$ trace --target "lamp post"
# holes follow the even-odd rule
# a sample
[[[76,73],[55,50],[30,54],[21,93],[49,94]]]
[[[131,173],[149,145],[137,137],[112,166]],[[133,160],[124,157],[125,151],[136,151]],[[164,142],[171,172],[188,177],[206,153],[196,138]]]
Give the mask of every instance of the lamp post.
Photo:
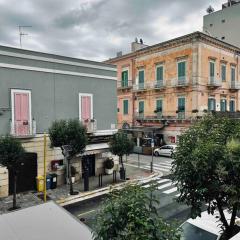
[[[151,139],[151,148],[152,148],[151,174],[153,172],[153,150],[154,150],[154,139],[153,138]],[[153,137],[153,136],[152,136]]]

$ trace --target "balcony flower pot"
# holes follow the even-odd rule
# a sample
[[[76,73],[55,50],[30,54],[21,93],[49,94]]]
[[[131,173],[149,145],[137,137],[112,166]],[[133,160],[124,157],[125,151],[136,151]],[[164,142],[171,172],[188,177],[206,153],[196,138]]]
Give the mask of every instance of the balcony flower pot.
[[[111,158],[107,158],[105,162],[104,161],[105,172],[107,175],[111,175],[113,173],[114,163],[113,159]]]
[[[73,166],[71,166],[71,177],[72,183],[75,183],[76,174],[77,172],[75,167]]]

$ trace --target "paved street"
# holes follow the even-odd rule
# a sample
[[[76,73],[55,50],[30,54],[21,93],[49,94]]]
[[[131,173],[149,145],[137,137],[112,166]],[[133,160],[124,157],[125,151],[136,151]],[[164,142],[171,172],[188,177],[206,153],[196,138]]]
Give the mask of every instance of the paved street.
[[[146,155],[131,154],[131,155],[127,157],[127,161],[126,165],[128,166],[132,166],[138,168],[138,167],[142,169],[150,170],[150,165],[152,160],[152,156]],[[170,157],[158,156],[159,157],[153,156],[153,171],[156,172],[160,173],[164,176],[169,175],[170,173],[172,160]]]
[[[154,182],[157,184],[157,190],[155,193],[159,199],[160,203],[157,207],[160,214],[164,219],[169,220],[175,220],[179,221],[179,224],[185,221],[189,216],[189,207],[178,203],[175,200],[178,195],[177,189],[170,179],[166,177],[157,177]],[[104,196],[96,199],[72,206],[65,208],[74,215],[79,218],[85,218],[86,224],[91,227],[97,211],[100,207],[100,203],[104,200]],[[145,187],[149,187],[151,182],[146,182],[142,185]]]

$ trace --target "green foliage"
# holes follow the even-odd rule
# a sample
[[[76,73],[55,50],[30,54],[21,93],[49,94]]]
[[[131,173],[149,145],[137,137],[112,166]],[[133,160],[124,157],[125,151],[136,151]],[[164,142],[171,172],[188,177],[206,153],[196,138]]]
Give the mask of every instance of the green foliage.
[[[87,140],[86,129],[79,120],[75,119],[71,119],[73,120],[62,120],[54,121],[49,129],[49,135],[51,142],[52,147],[61,147],[64,145],[70,145],[72,148],[72,155],[83,152],[87,143]]]
[[[106,161],[104,163],[105,168],[108,169],[112,169],[114,166],[114,162],[112,158],[110,158],[106,159]]]
[[[115,155],[122,156],[126,154],[126,155],[130,154],[133,150],[134,144],[128,137],[126,133],[122,132],[118,132],[120,133],[115,134],[110,142],[110,151]]]
[[[239,187],[240,183],[240,144],[232,138],[239,138],[240,122],[237,120],[226,118],[220,118],[212,116],[206,116],[199,122],[190,128],[180,137],[178,146],[174,158],[172,171],[173,175],[173,180],[176,181],[181,194],[178,200],[192,206],[192,217],[200,216],[202,204],[207,203],[209,213],[214,213],[215,209],[219,211],[221,216],[220,219],[225,230],[231,232],[233,228],[234,222],[227,224],[223,211],[224,206],[232,211],[234,219],[234,212],[240,208],[240,191]]]
[[[147,189],[140,186],[132,186],[130,185],[121,190],[116,190],[112,191],[104,203],[103,207],[98,214],[96,218],[96,222],[94,232],[94,239],[97,240],[156,240],[176,240],[180,239],[179,231],[171,225],[164,222],[159,216],[154,205],[158,204],[158,202],[151,192]]]
[[[0,138],[0,163],[8,168],[16,168],[18,163],[22,156],[24,152],[24,149],[21,144],[19,140],[10,136],[5,136]]]

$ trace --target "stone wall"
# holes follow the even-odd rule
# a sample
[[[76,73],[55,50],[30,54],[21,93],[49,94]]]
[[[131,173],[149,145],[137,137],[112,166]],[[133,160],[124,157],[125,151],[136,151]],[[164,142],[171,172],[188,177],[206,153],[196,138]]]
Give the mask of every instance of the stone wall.
[[[0,166],[0,198],[3,197],[4,197],[8,196],[9,192],[8,189],[9,191],[8,182],[8,171],[6,167],[4,167]]]

